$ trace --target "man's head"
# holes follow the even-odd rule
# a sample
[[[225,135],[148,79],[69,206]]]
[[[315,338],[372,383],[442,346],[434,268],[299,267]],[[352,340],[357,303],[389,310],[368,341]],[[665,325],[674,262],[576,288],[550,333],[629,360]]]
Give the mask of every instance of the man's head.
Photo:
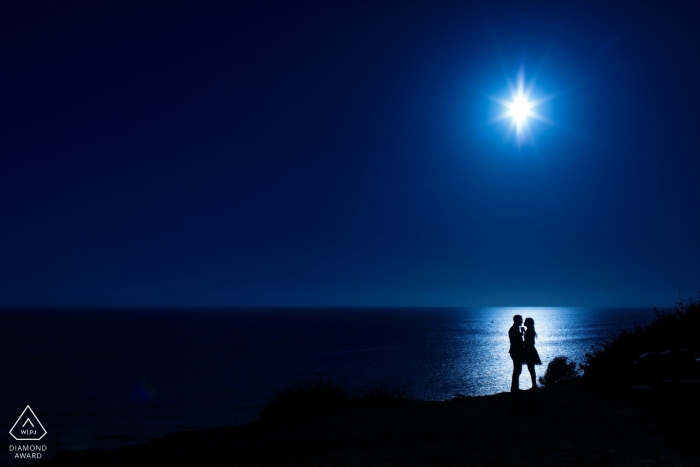
[[[516,314],[516,315],[513,316],[513,321],[516,326],[520,326],[523,322],[523,319],[521,315]]]

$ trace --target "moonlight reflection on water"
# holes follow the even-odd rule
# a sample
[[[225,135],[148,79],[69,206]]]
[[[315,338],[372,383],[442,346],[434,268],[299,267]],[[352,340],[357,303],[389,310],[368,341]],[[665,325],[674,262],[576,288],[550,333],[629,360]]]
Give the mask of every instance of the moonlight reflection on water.
[[[463,310],[451,325],[454,342],[452,346],[449,339],[445,339],[445,345],[454,347],[452,363],[453,371],[443,376],[452,383],[441,392],[430,394],[430,390],[425,388],[424,397],[430,399],[442,399],[452,397],[454,392],[470,395],[486,395],[509,390],[512,370],[512,362],[508,353],[509,344],[507,334],[515,314],[534,318],[537,335],[536,347],[544,364],[536,367],[538,377],[544,373],[547,363],[557,356],[564,355],[582,364],[584,354],[595,343],[637,323],[649,322],[654,316],[650,309],[619,309],[532,307],[524,308],[508,307]],[[520,387],[527,390],[530,386],[529,374],[525,371],[521,374]],[[435,378],[439,379],[440,375],[436,373]]]

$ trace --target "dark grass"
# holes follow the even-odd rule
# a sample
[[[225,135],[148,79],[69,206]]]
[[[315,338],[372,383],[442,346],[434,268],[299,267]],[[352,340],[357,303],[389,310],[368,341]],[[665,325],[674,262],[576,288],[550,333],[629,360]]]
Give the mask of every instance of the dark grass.
[[[679,349],[687,349],[689,354],[697,358],[700,354],[700,303],[698,299],[692,298],[678,302],[673,310],[661,310],[654,308],[656,316],[649,324],[637,325],[631,329],[623,331],[613,338],[602,342],[594,346],[585,355],[585,360],[581,367],[583,371],[581,382],[588,388],[610,392],[618,392],[628,390],[635,380],[635,371],[633,363],[643,354],[651,352],[661,352]],[[698,375],[688,374],[683,377],[691,378]]]
[[[683,380],[700,380],[700,324],[700,293],[698,299],[679,300],[673,310],[661,310],[654,308],[657,316],[649,323],[623,331],[610,340],[599,343],[586,353],[584,363],[580,366],[583,372],[580,380],[584,388],[609,397],[628,397],[647,406],[650,411],[654,413],[666,443],[671,448],[694,455],[700,455],[700,444],[696,441],[700,428],[700,391],[697,383],[679,384]],[[651,362],[650,366],[641,365],[641,356],[647,354]],[[670,353],[675,354],[672,360],[660,358]],[[632,387],[641,383],[643,387],[633,390]]]
[[[661,310],[654,308],[656,316],[649,324],[637,325],[593,346],[590,352],[586,353],[584,363],[577,367],[576,363],[565,356],[558,356],[550,362],[544,375],[538,382],[547,387],[570,384],[579,384],[593,392],[612,398],[629,398],[646,406],[649,413],[653,413],[666,444],[673,449],[700,457],[700,445],[697,441],[700,429],[700,361],[700,294],[698,298],[681,299],[672,310]],[[653,384],[640,389],[632,390],[632,385]],[[646,358],[639,358],[646,354]]]

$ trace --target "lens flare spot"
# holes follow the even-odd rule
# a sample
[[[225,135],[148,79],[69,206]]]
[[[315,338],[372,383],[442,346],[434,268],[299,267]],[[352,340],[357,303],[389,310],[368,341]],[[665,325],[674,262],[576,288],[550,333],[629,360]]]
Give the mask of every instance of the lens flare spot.
[[[135,401],[141,403],[147,404],[153,401],[156,395],[155,387],[148,381],[144,380],[137,383],[132,391],[132,396]]]

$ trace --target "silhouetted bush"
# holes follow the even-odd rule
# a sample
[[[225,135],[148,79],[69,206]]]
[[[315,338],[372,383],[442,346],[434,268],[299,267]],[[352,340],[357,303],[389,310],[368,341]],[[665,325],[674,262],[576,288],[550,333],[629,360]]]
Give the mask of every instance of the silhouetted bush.
[[[637,325],[632,329],[623,331],[611,340],[604,341],[592,347],[590,352],[585,354],[585,360],[581,367],[583,371],[582,382],[589,388],[617,391],[629,388],[633,381],[633,362],[642,355],[649,352],[661,352],[677,349],[688,349],[690,353],[696,357],[700,354],[700,340],[697,336],[700,328],[700,300],[691,298],[687,300],[680,300],[673,311],[664,311],[654,308],[656,316],[649,324]]]
[[[385,405],[398,402],[406,398],[405,391],[382,384],[376,384],[353,394],[345,388],[332,380],[321,377],[279,392],[275,399],[265,405],[258,420],[263,421],[276,421],[306,418],[358,406],[363,407]]]
[[[351,399],[347,390],[338,384],[329,379],[319,377],[317,380],[297,385],[279,392],[276,398],[265,405],[260,416],[260,420],[278,420],[304,418],[338,410],[349,406]]]
[[[559,384],[577,381],[580,377],[580,373],[577,369],[577,364],[574,360],[569,361],[567,356],[558,356],[549,362],[544,376],[539,377],[540,384],[546,387],[551,387]]]

